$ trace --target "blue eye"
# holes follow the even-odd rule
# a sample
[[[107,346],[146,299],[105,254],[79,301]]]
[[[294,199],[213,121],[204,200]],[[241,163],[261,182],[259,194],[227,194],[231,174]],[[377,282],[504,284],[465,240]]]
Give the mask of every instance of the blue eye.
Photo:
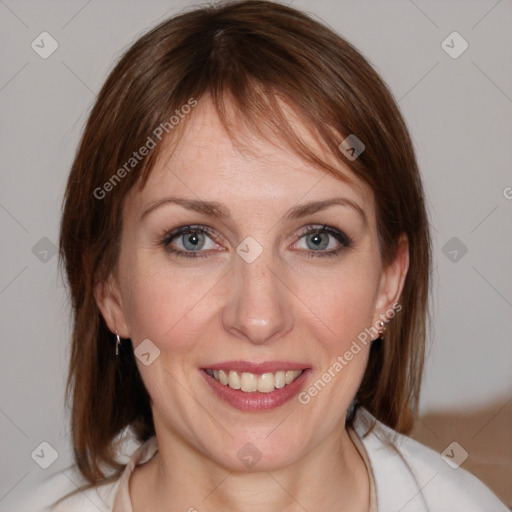
[[[321,257],[336,256],[346,248],[351,247],[352,241],[345,233],[325,225],[321,226],[311,226],[302,231],[299,241],[304,239],[306,244],[306,257]],[[324,250],[329,248],[331,250]]]
[[[162,242],[166,250],[171,253],[183,257],[191,258],[196,257],[205,257],[207,254],[200,254],[200,250],[215,248],[215,243],[211,244],[213,247],[208,247],[206,243],[207,239],[213,242],[212,238],[208,235],[214,236],[210,229],[206,226],[184,226],[166,234]],[[176,239],[180,242],[182,247],[177,249],[171,246],[171,242]]]
[[[167,233],[160,242],[168,253],[185,258],[207,257],[207,249],[214,249],[218,245],[213,241],[217,238],[215,234],[209,227],[201,225],[184,226]],[[352,240],[342,232],[336,229],[325,225],[319,226],[310,226],[301,232],[299,237],[299,241],[305,239],[306,247],[300,248],[300,252],[304,252],[307,257],[319,257],[334,256],[351,246]]]

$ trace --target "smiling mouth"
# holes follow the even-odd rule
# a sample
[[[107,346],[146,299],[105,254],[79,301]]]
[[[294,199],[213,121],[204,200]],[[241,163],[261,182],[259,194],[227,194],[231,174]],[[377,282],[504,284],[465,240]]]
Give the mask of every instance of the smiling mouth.
[[[258,392],[263,393],[270,393],[275,390],[284,388],[302,375],[304,370],[282,370],[274,372],[267,372],[262,374],[258,374],[247,372],[239,372],[232,370],[219,370],[205,369],[205,372],[221,384],[227,386],[232,389],[248,393]]]

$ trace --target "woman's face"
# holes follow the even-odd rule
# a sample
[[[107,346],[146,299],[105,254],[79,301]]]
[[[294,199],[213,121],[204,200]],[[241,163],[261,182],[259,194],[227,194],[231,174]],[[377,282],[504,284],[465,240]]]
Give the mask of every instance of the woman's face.
[[[99,305],[111,329],[132,340],[140,372],[151,398],[157,436],[172,435],[200,454],[230,469],[248,470],[256,459],[258,470],[270,470],[290,464],[312,451],[333,433],[343,429],[346,413],[365,372],[372,336],[364,335],[398,299],[407,267],[406,250],[393,266],[382,268],[378,247],[373,192],[360,181],[357,188],[312,167],[288,150],[254,137],[248,140],[252,153],[237,151],[221,125],[209,100],[202,100],[187,123],[179,144],[169,160],[161,159],[142,191],[133,189],[126,201],[119,264],[111,282],[96,293]],[[312,147],[322,150],[301,124],[294,127]],[[349,168],[336,163],[342,173],[351,174]]]

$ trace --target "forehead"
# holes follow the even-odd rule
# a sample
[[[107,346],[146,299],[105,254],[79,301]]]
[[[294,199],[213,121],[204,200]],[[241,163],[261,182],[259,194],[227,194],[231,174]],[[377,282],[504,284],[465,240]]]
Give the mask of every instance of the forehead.
[[[169,195],[177,194],[196,199],[233,202],[242,202],[248,207],[254,204],[261,208],[287,206],[309,200],[323,199],[340,195],[358,202],[364,210],[373,211],[373,194],[371,188],[354,174],[349,167],[333,157],[323,142],[284,104],[283,108],[296,135],[323,160],[351,178],[352,183],[341,180],[308,162],[281,141],[263,136],[245,124],[242,117],[230,116],[230,126],[236,136],[236,143],[225,129],[212,102],[206,97],[200,101],[184,125],[180,127],[179,138],[160,142],[166,145],[161,148],[159,157],[145,185],[137,199],[142,205]]]

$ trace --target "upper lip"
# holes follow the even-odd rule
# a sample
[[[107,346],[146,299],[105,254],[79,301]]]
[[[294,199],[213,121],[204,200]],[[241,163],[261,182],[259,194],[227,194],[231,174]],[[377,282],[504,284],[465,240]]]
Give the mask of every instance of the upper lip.
[[[303,370],[308,368],[308,365],[304,363],[299,363],[284,361],[277,361],[255,362],[238,360],[236,361],[228,361],[204,366],[203,369],[220,370],[231,370],[239,372],[244,372],[257,374],[261,374],[269,372],[275,372],[281,370]]]

